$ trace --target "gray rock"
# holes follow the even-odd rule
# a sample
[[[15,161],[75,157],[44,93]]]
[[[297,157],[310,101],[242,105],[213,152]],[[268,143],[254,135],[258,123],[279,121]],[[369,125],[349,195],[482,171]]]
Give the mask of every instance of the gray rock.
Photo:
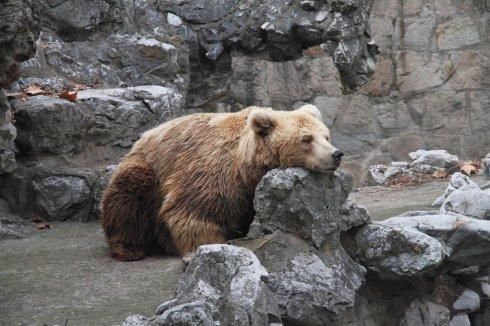
[[[143,132],[157,125],[182,114],[183,96],[173,89],[154,85],[149,85],[124,88],[106,89],[92,89],[79,92],[78,99],[91,110],[95,116],[95,123],[87,132],[88,141],[98,146],[114,146],[129,147],[138,139]]]
[[[375,165],[373,165],[369,167],[368,172],[366,179],[366,184],[370,186],[380,185],[384,185],[387,181],[385,176],[384,175],[387,169],[387,166],[379,164]]]
[[[430,173],[440,168],[448,169],[449,170],[457,167],[458,161],[458,157],[450,154],[444,150],[417,150],[419,151],[409,153],[410,158],[414,161],[410,165],[423,171],[429,170],[426,172]]]
[[[41,216],[45,217],[49,220],[58,220],[62,221],[68,219],[87,219],[90,212],[92,198],[91,197],[91,190],[85,179],[77,176],[58,176],[54,175],[40,178],[33,181],[33,189],[36,197],[35,204]]]
[[[440,209],[441,213],[447,214],[448,213],[452,213],[461,214],[470,217],[490,220],[490,192],[481,190],[476,188],[463,187],[453,191],[444,201]]]
[[[423,233],[413,229],[394,227],[376,223],[364,226],[355,233],[354,240],[355,244],[354,248],[349,248],[351,255],[359,262],[374,272],[380,277],[384,279],[402,279],[408,277],[419,277],[434,269],[442,263],[447,254],[445,248],[441,245],[439,241]]]
[[[219,324],[216,308],[211,304],[201,301],[196,301],[188,303],[184,303],[164,311],[161,315],[154,317],[149,324],[142,324],[145,325],[157,326],[178,325],[189,325],[212,326]]]
[[[453,309],[457,311],[472,312],[477,311],[480,307],[480,298],[478,294],[474,291],[469,289],[466,289],[458,298],[453,304]]]
[[[490,256],[490,221],[470,218],[460,215],[436,215],[406,216],[394,217],[378,223],[385,225],[405,229],[414,229],[424,233],[436,239],[443,244],[447,248],[448,256],[447,261],[455,263],[461,266],[477,266],[487,264]]]
[[[253,253],[247,249],[229,245],[204,245],[199,248],[189,264],[184,275],[179,282],[175,295],[175,299],[160,306],[155,314],[162,315],[156,319],[164,321],[170,318],[201,318],[204,325],[213,320],[209,315],[210,307],[215,307],[219,313],[219,317],[225,324],[237,322],[241,325],[253,324],[258,325],[266,324],[268,320],[274,316],[277,320],[281,320],[277,312],[277,302],[275,296],[264,282],[268,277],[268,273]],[[188,309],[193,311],[189,314],[185,313]],[[241,319],[235,320],[237,315]]]
[[[459,189],[480,189],[476,183],[471,180],[468,176],[466,176],[459,172],[457,172],[452,175],[448,185],[443,195],[435,200],[432,206],[442,206],[442,205],[446,199],[454,190]]]
[[[487,179],[490,179],[490,152],[485,158],[481,159],[481,163],[484,175],[485,175]]]
[[[374,56],[377,52],[377,47],[371,39],[369,32],[368,14],[370,7],[368,3],[357,1],[350,1],[348,5],[328,4],[321,4],[311,1],[274,1],[265,7],[259,0],[242,1],[238,6],[236,0],[224,0],[218,1],[198,0],[178,2],[164,0],[157,2],[161,11],[169,11],[180,16],[197,35],[197,43],[206,50],[208,59],[216,60],[226,48],[242,49],[250,55],[259,50],[256,56],[276,61],[301,57],[303,47],[323,44],[323,46],[333,58],[340,73],[342,83],[346,91],[351,91],[366,83],[374,68]],[[295,41],[299,38],[306,41],[304,45]]]
[[[0,240],[7,239],[17,239],[26,237],[31,232],[25,220],[20,217],[10,213],[2,211],[0,211]]]
[[[284,170],[272,170],[268,172],[257,186],[254,201],[254,207],[256,212],[255,221],[260,224],[266,233],[271,233],[276,230],[297,235],[319,248],[330,234],[338,230],[337,222],[341,199],[341,178],[328,176],[323,174],[309,172],[299,168],[289,168]]]
[[[442,326],[449,325],[450,319],[450,311],[446,307],[432,302],[425,299],[417,299],[412,302],[410,306],[404,313],[403,319],[400,322],[400,326]]]
[[[122,326],[148,326],[149,324],[149,320],[145,317],[141,315],[131,315],[126,318],[121,325]]]
[[[58,98],[46,96],[36,96],[30,98],[25,102],[18,100],[13,101],[12,105],[17,109],[16,117],[17,137],[16,142],[22,152],[47,153],[55,154],[72,153],[81,152],[88,130],[95,125],[95,116],[86,105],[81,104]]]
[[[456,315],[452,318],[450,323],[449,326],[471,326],[470,320],[468,316],[469,315],[462,314],[458,314],[460,315]]]
[[[258,234],[268,234],[252,241],[251,248],[268,271],[270,275],[268,283],[273,292],[277,294],[283,320],[296,324],[321,325],[326,321],[338,318],[347,309],[353,306],[357,289],[363,284],[365,269],[353,261],[346,253],[340,243],[340,224],[345,228],[367,222],[368,217],[367,212],[346,199],[352,187],[352,177],[341,171],[333,175],[323,175],[296,168],[290,168],[283,170],[272,170],[267,173],[257,187],[254,204],[256,215],[249,238],[257,238]],[[344,201],[344,214],[353,216],[344,217],[343,225],[339,220],[340,208]]]
[[[355,227],[370,223],[370,216],[367,210],[364,206],[357,204],[353,201],[349,199],[344,203],[343,203],[340,209],[339,224],[341,230],[345,231]]]

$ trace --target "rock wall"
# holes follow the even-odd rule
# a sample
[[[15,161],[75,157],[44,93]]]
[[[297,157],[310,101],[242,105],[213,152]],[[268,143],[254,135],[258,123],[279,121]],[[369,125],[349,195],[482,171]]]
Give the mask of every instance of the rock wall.
[[[11,210],[27,218],[35,216],[50,220],[85,219],[96,217],[99,211],[100,194],[114,167],[142,132],[179,115],[200,111],[216,111],[230,109],[219,92],[229,89],[234,58],[253,57],[275,61],[291,60],[301,57],[304,49],[321,44],[333,59],[340,76],[340,83],[346,91],[352,91],[365,84],[374,71],[374,57],[378,48],[371,39],[368,19],[372,1],[339,1],[327,2],[279,0],[275,1],[243,0],[203,1],[199,0],[173,1],[156,0],[140,1],[125,0],[55,1],[27,0],[23,1],[3,0],[0,15],[5,18],[0,25],[1,36],[0,86],[8,89],[9,104],[4,93],[0,94],[0,196],[7,200]],[[77,91],[76,99],[60,98],[60,93],[67,90]]]
[[[407,161],[409,152],[419,149],[444,149],[463,158],[483,158],[490,147],[490,109],[489,44],[488,21],[490,8],[488,2],[468,0],[406,0],[376,0],[371,13],[371,34],[378,45],[380,53],[377,57],[376,71],[371,80],[354,95],[343,95],[338,83],[339,78],[331,58],[318,49],[313,48],[306,52],[304,57],[292,61],[277,63],[246,57],[233,58],[229,94],[231,105],[268,105],[286,109],[307,102],[317,105],[322,112],[326,123],[333,130],[333,143],[347,153],[344,168],[353,174],[356,186],[362,182],[370,165],[378,163],[384,164],[393,161]]]

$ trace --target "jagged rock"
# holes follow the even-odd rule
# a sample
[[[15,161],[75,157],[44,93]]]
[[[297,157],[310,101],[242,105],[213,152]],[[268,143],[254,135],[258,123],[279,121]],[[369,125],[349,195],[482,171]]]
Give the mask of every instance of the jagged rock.
[[[409,153],[410,158],[414,161],[410,165],[415,168],[424,173],[431,173],[435,171],[440,168],[446,169],[448,170],[456,168],[458,164],[458,157],[450,154],[444,150],[418,150],[418,151]]]
[[[93,89],[81,91],[78,96],[79,101],[88,107],[95,116],[95,123],[87,132],[88,141],[92,142],[99,146],[114,146],[129,147],[136,141],[143,132],[163,122],[181,115],[184,98],[180,93],[170,88],[152,85],[125,88],[105,89]]]
[[[121,325],[122,326],[148,326],[149,324],[149,322],[147,318],[141,315],[131,315],[126,318]]]
[[[357,204],[353,201],[349,199],[344,203],[343,203],[340,209],[339,225],[341,230],[344,231],[348,230],[354,227],[359,226],[370,223],[370,216],[368,212],[364,206]]]
[[[4,239],[15,238],[22,238],[28,235],[27,224],[25,220],[11,213],[8,203],[4,199],[0,198],[0,240]]]
[[[364,226],[357,231],[354,236],[354,244],[353,248],[349,248],[351,255],[359,262],[374,272],[380,277],[384,279],[402,279],[408,277],[419,277],[434,269],[442,263],[447,254],[445,248],[441,245],[439,241],[423,233],[416,230],[389,226],[376,223]]]
[[[389,182],[395,178],[406,175],[413,175],[413,171],[409,170],[409,163],[405,162],[391,162],[388,166],[379,164],[370,166],[368,172],[366,179],[366,184],[371,186],[380,185],[389,185]]]
[[[484,265],[488,263],[490,255],[490,221],[471,218],[460,215],[436,215],[402,216],[394,217],[378,223],[388,226],[401,228],[406,230],[411,229],[417,230],[426,234],[436,239],[443,244],[447,251],[448,255],[446,261],[458,264],[460,266],[471,266]]]
[[[255,221],[260,224],[265,233],[271,233],[276,230],[280,230],[284,232],[294,234],[307,241],[318,248],[322,245],[328,235],[338,230],[337,220],[341,202],[341,178],[330,178],[322,174],[309,172],[303,169],[295,168],[290,168],[283,170],[273,170],[268,172],[257,186],[254,201],[254,207],[256,212]],[[328,204],[325,199],[328,198]],[[351,191],[348,189],[347,194]]]
[[[36,199],[35,205],[37,209],[41,210],[40,215],[45,216],[50,220],[57,220],[76,219],[90,215],[91,201],[91,190],[85,179],[74,176],[48,176],[33,181],[33,187]]]
[[[462,188],[463,189],[480,189],[476,183],[471,180],[468,176],[466,176],[459,172],[457,172],[452,175],[448,185],[443,195],[435,200],[432,206],[441,206],[445,200],[454,190]]]
[[[440,209],[441,213],[452,213],[461,214],[470,217],[490,220],[490,191],[483,191],[479,189],[471,189],[461,188],[453,191],[444,201]]]
[[[432,302],[425,299],[417,299],[412,302],[410,306],[405,312],[403,318],[400,322],[400,326],[442,326],[449,325],[450,319],[450,313],[449,309],[441,305]]]
[[[38,14],[31,1],[23,0],[7,0],[2,2],[0,9],[0,174],[11,172],[16,168],[15,149],[14,140],[16,136],[15,129],[12,124],[13,121],[10,107],[4,92],[2,89],[7,87],[19,77],[19,66],[21,62],[26,60],[35,54],[35,42],[39,33]]]
[[[168,309],[161,314],[152,319],[149,325],[154,326],[186,325],[191,325],[214,326],[220,321],[215,307],[211,304],[201,301],[192,301],[194,302],[184,303]],[[247,314],[235,317],[247,317]],[[244,321],[244,325],[249,324]]]
[[[346,91],[351,91],[366,83],[374,68],[373,56],[377,53],[377,47],[371,39],[369,32],[368,14],[370,7],[369,2],[351,1],[346,5],[335,2],[322,4],[310,1],[274,1],[267,4],[254,0],[224,0],[220,1],[194,0],[179,2],[162,0],[158,2],[158,8],[163,11],[169,11],[179,16],[197,35],[197,43],[206,50],[206,56],[214,61],[228,48],[242,50],[247,53],[271,60],[278,61],[300,57],[303,49],[309,46],[322,44],[332,57],[340,73],[342,83]],[[296,42],[298,36],[303,42]]]
[[[125,88],[107,89],[93,89],[78,92],[77,103],[51,96],[37,96],[31,97],[26,101],[16,100],[12,102],[17,111],[16,115],[18,136],[16,141],[22,152],[61,154],[66,153],[76,153],[81,151],[88,141],[100,147],[106,145],[128,147],[145,131],[158,124],[181,114],[180,109],[183,103],[183,96],[178,92],[167,87],[149,85]]]
[[[76,152],[81,151],[85,136],[90,128],[95,125],[95,116],[86,105],[81,104],[58,98],[47,96],[30,97],[27,101],[16,100],[12,102],[12,106],[17,109],[16,116],[17,137],[16,142],[22,152],[48,153],[57,154]]]
[[[258,239],[252,240],[252,249],[270,274],[268,284],[278,296],[282,319],[292,323],[310,325],[321,325],[327,320],[338,318],[347,309],[353,306],[357,289],[363,284],[365,269],[353,261],[346,253],[340,243],[340,228],[339,217],[341,204],[345,202],[352,187],[352,177],[341,171],[331,176],[310,172],[296,167],[283,170],[272,170],[265,175],[257,187],[254,203],[256,214],[253,227],[248,237]],[[357,217],[349,216],[342,226],[347,227],[351,223],[356,225],[367,219],[367,212],[346,201],[345,206],[347,210],[344,214],[359,213]]]
[[[184,275],[179,282],[175,295],[175,299],[161,305],[157,310],[156,325],[167,325],[165,322],[181,320],[185,318],[196,321],[199,317],[204,325],[212,324],[214,314],[210,313],[213,307],[219,312],[219,317],[223,323],[228,324],[247,325],[251,324],[258,325],[267,324],[268,320],[273,319],[280,320],[277,310],[277,299],[264,282],[268,277],[268,273],[253,253],[247,249],[229,245],[204,245],[199,248],[189,264]]]

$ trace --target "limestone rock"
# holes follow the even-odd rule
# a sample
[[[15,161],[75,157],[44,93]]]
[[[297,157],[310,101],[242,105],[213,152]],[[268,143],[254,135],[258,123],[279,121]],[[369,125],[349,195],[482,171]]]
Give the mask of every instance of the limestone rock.
[[[490,220],[490,192],[474,188],[470,189],[465,188],[461,188],[453,191],[444,201],[440,209],[441,213],[455,213],[464,215],[470,217]]]
[[[469,312],[473,312],[479,309],[480,305],[480,296],[476,292],[469,289],[466,289],[458,298],[453,304],[453,309],[457,311]]]
[[[254,202],[254,206],[256,213],[255,219],[262,227],[267,234],[277,230],[297,235],[319,248],[323,243],[328,235],[338,230],[337,215],[340,208],[340,178],[330,178],[324,174],[312,173],[300,168],[289,168],[284,170],[272,170],[266,174],[257,187]],[[328,204],[324,203],[328,197]]]
[[[466,176],[459,172],[457,172],[452,175],[448,185],[443,195],[435,200],[432,206],[441,206],[449,195],[457,189],[480,189],[476,183],[471,180],[468,176]]]
[[[457,167],[458,161],[458,157],[450,154],[444,150],[419,150],[408,154],[413,160],[411,166],[418,168],[429,173],[433,172],[438,168],[450,169]]]
[[[22,152],[27,153],[32,151],[36,153],[46,153],[59,154],[75,152],[81,152],[84,138],[89,129],[95,125],[95,119],[94,115],[87,106],[62,99],[48,96],[36,96],[30,98],[26,101],[15,100],[12,104],[17,110],[16,116],[17,136],[16,142]]]
[[[341,230],[344,231],[348,230],[354,227],[360,226],[366,224],[370,223],[370,216],[367,210],[364,206],[357,204],[353,201],[349,199],[344,203],[343,203],[340,209],[339,225]]]
[[[368,222],[368,212],[345,199],[352,188],[352,179],[348,174],[341,172],[331,175],[323,175],[296,168],[269,171],[257,187],[254,206],[256,213],[254,224],[261,232],[251,230],[250,238],[255,238],[251,248],[271,275],[267,283],[278,297],[282,320],[294,323],[313,325],[321,325],[327,320],[336,319],[348,308],[353,306],[357,290],[364,282],[365,269],[356,263],[348,256],[340,243],[340,229],[362,224]],[[344,202],[344,215],[343,223],[338,219]],[[312,229],[311,224],[315,225],[318,230]],[[265,233],[261,238],[256,236]]]
[[[274,316],[280,321],[277,311],[277,302],[275,296],[264,283],[269,274],[252,252],[247,249],[229,245],[204,245],[199,248],[189,264],[184,275],[180,281],[175,294],[175,299],[167,303],[162,304],[157,310],[156,325],[165,324],[166,320],[175,322],[184,318],[191,318],[196,322],[198,317],[206,325],[211,325],[214,317],[210,312],[214,306],[219,312],[219,318],[225,323],[239,322],[239,325],[264,324]]]
[[[401,279],[407,277],[418,277],[434,269],[442,263],[447,254],[445,248],[436,239],[416,230],[389,226],[379,223],[363,226],[354,236],[355,247],[350,249],[351,253],[356,260],[374,272],[380,277],[386,279]]]
[[[34,192],[36,197],[36,208],[40,210],[39,213],[51,220],[63,220],[88,216],[90,211],[91,194],[91,190],[87,182],[83,178],[72,176],[48,176],[35,180],[33,183]]]
[[[471,218],[460,215],[433,215],[403,216],[394,217],[378,223],[388,226],[397,227],[404,229],[414,229],[424,233],[440,241],[446,249],[448,254],[447,261],[458,264],[461,266],[469,266],[484,265],[488,263],[490,255],[490,221]]]

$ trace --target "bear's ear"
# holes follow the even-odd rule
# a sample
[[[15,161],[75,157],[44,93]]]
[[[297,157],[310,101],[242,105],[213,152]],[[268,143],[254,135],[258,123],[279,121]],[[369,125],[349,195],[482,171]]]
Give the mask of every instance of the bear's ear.
[[[321,113],[317,107],[313,105],[309,104],[307,104],[302,106],[298,109],[296,110],[301,111],[307,113],[320,120],[321,122],[322,118]]]
[[[272,115],[272,112],[264,109],[259,108],[253,110],[249,115],[248,119],[248,123],[251,128],[257,135],[262,136],[266,136],[271,133],[276,124]]]

